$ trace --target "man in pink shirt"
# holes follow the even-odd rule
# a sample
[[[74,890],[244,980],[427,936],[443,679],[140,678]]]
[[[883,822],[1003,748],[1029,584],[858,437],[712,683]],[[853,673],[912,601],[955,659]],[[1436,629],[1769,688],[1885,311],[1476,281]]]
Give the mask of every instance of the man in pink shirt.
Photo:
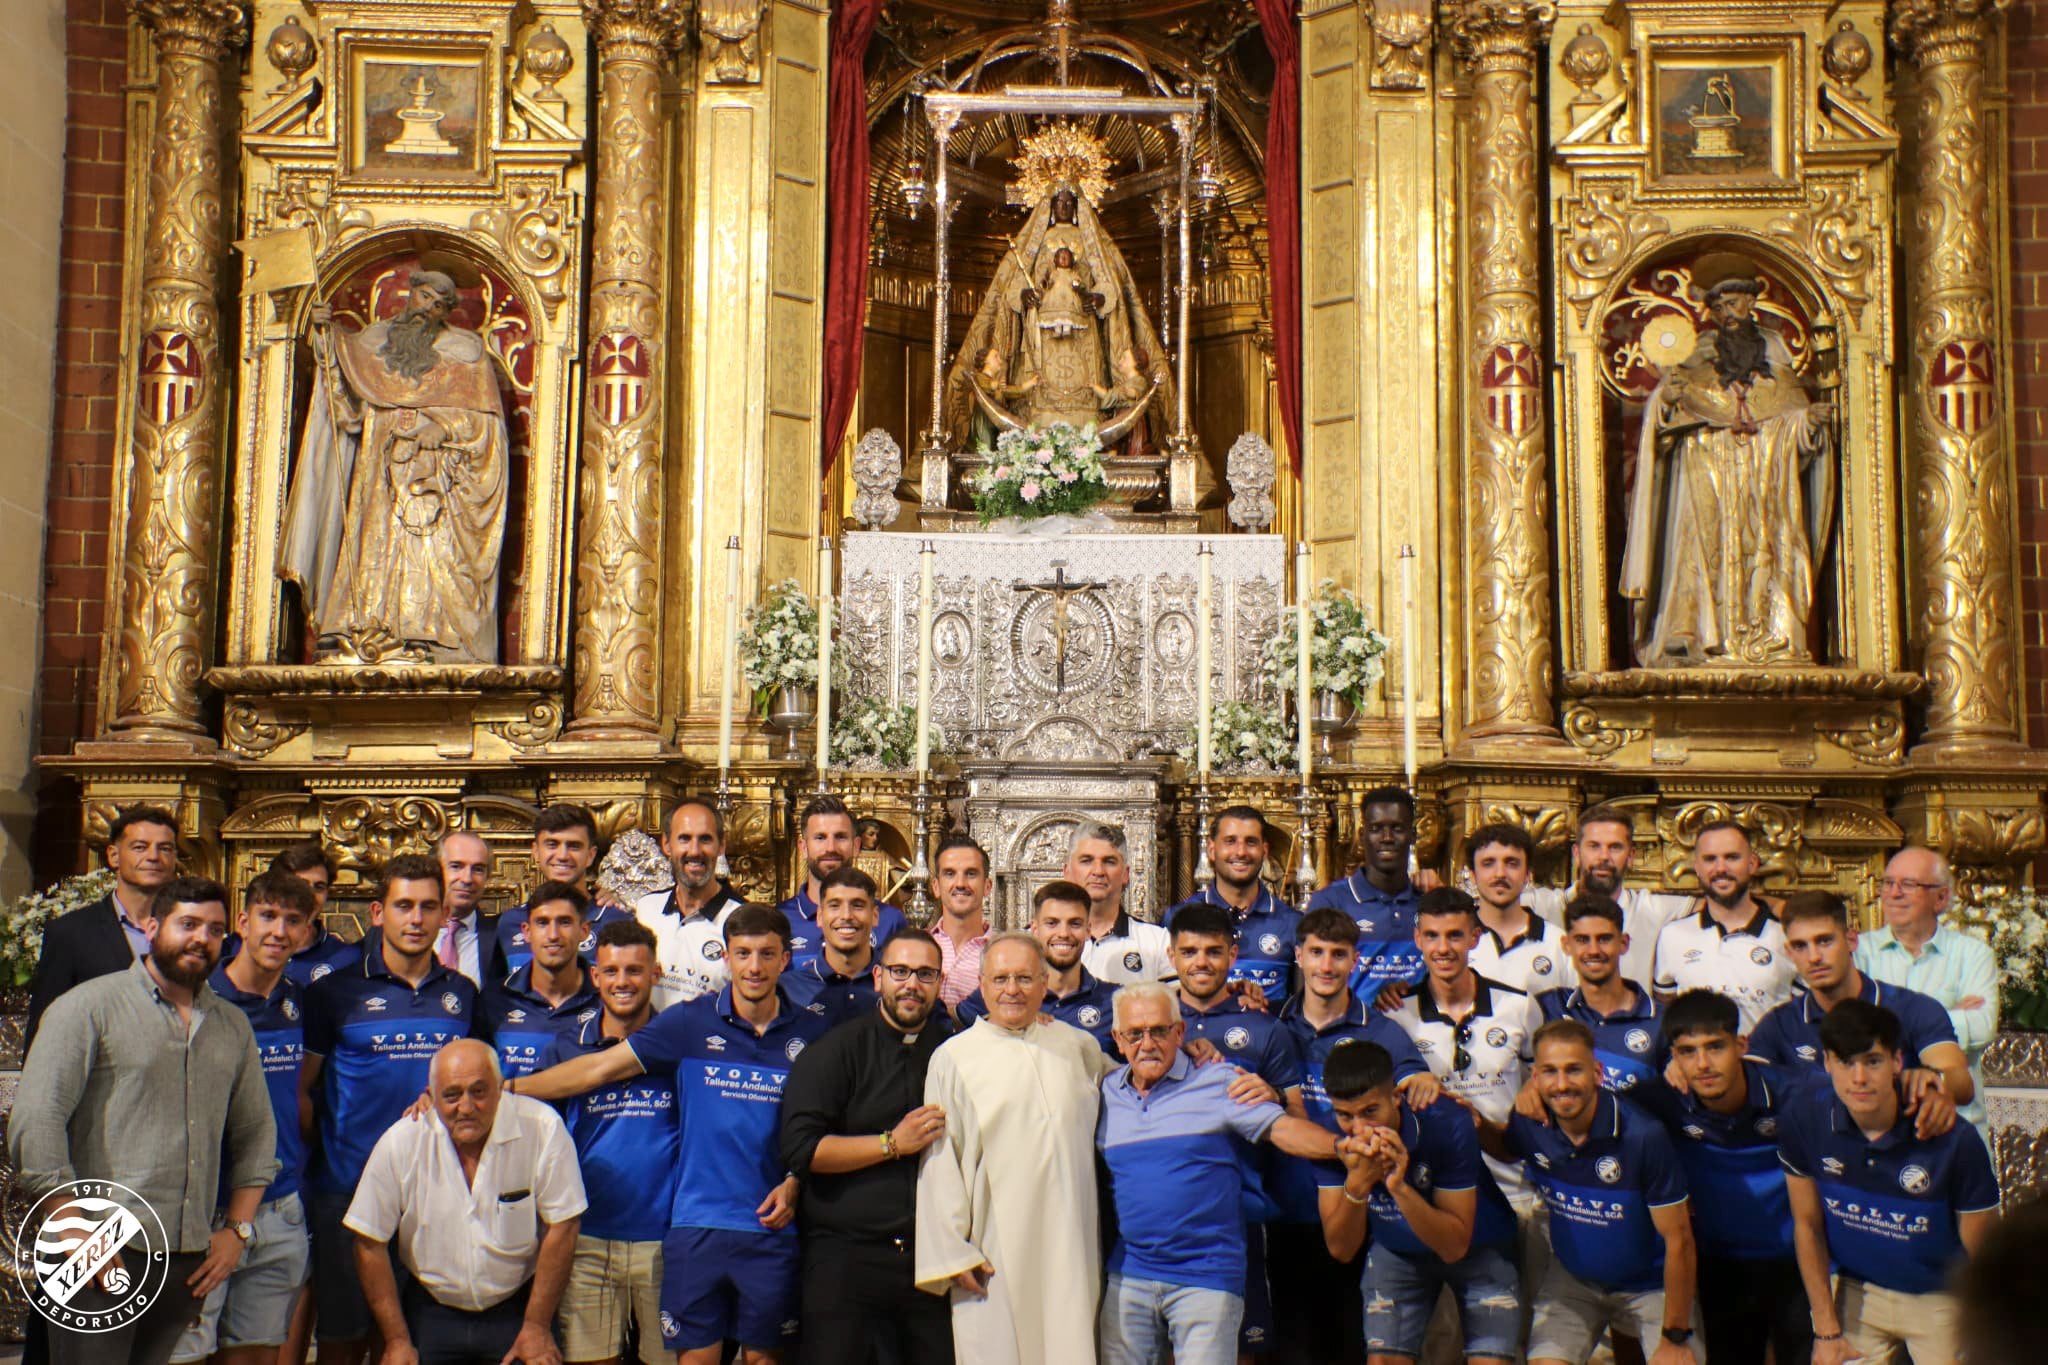
[[[986,902],[992,887],[987,853],[972,837],[957,832],[946,837],[939,845],[934,864],[933,885],[942,915],[933,928],[941,949],[943,976],[940,998],[949,1009],[978,989],[982,952],[990,932],[986,916]]]

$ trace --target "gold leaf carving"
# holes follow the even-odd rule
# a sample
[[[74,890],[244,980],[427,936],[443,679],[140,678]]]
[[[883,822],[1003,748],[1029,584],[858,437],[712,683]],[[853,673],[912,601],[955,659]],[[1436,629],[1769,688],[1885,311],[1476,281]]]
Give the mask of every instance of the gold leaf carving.
[[[1562,729],[1565,738],[1582,751],[1597,759],[1610,757],[1625,745],[1648,738],[1648,727],[1623,725],[1606,720],[1594,709],[1579,703],[1568,703],[1563,710]]]
[[[286,722],[266,718],[258,708],[245,701],[235,701],[226,706],[223,719],[224,732],[230,748],[253,757],[262,757],[296,736],[305,732],[309,726],[301,722]]]
[[[1564,203],[1568,228],[1563,252],[1568,276],[1564,289],[1583,327],[1599,295],[1618,270],[1639,256],[1646,244],[1669,235],[1669,222],[1657,214],[1631,206],[1631,187],[1625,182],[1589,182],[1581,195]]]
[[[1812,262],[1826,274],[1850,312],[1851,320],[1860,324],[1863,309],[1870,300],[1870,275],[1878,260],[1878,241],[1861,202],[1844,185],[1817,183],[1808,187],[1806,207],[1772,220],[1767,230],[1789,247],[1797,259]]]
[[[1904,757],[1904,726],[1899,716],[1890,711],[1881,711],[1856,724],[1838,726],[1823,724],[1816,726],[1816,733],[1851,754],[1857,761],[1872,764],[1895,764]]]
[[[450,811],[439,801],[422,797],[387,798],[348,797],[324,803],[320,811],[323,840],[334,851],[340,868],[372,877],[396,855],[428,853],[451,826]]]

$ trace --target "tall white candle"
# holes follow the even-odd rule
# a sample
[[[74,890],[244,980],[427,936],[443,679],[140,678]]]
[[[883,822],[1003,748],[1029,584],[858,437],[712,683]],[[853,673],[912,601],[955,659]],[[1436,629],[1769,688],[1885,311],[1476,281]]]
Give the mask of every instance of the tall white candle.
[[[918,624],[917,705],[916,771],[922,776],[930,771],[930,722],[932,658],[932,618],[936,551],[930,540],[921,542]]]
[[[1212,575],[1213,545],[1204,540],[1198,550],[1199,574],[1198,604],[1197,695],[1198,733],[1197,754],[1197,771],[1204,779],[1210,774],[1212,762],[1212,710],[1211,695],[1213,591]]]
[[[832,644],[832,541],[828,537],[821,539],[818,584],[818,662],[816,764],[820,783],[824,781],[830,758],[830,719]]]
[[[1299,766],[1302,783],[1306,785],[1310,780],[1312,768],[1311,671],[1312,631],[1309,605],[1311,564],[1309,545],[1305,542],[1298,542],[1296,561],[1297,589],[1297,706]]]
[[[1399,646],[1402,668],[1404,770],[1409,788],[1413,790],[1417,774],[1417,735],[1416,654],[1417,638],[1415,584],[1414,580],[1416,551],[1412,544],[1403,543],[1399,552],[1399,576],[1401,599],[1401,635]]]
[[[727,543],[727,582],[724,625],[723,658],[719,747],[719,766],[722,774],[731,768],[733,731],[733,701],[737,663],[738,627],[738,603],[741,553],[739,536],[730,536]]]

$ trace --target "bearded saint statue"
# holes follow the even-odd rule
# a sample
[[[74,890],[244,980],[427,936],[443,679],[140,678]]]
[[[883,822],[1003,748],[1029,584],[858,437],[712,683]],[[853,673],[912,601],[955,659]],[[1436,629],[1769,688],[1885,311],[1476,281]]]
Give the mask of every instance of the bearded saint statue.
[[[1824,557],[1834,506],[1833,403],[1811,401],[1795,372],[1793,355],[1776,329],[1762,326],[1753,313],[1763,285],[1754,278],[1733,278],[1712,285],[1705,300],[1714,324],[1687,359],[1661,376],[1645,411],[1629,505],[1620,592],[1631,601],[1633,654],[1643,668],[1811,662],[1809,632],[1816,587],[1816,563]]]
[[[332,327],[327,304],[312,309],[317,376],[287,507],[279,574],[299,585],[321,657],[496,663],[498,654],[497,578],[504,531],[509,439],[493,361],[478,333],[448,324],[459,295],[454,280],[440,271],[415,271],[401,312],[354,333]]]
[[[1097,429],[1106,445],[1122,440],[1149,413],[1173,412],[1172,382],[1162,346],[1125,259],[1101,224],[1093,205],[1070,185],[1061,184],[1038,203],[1023,231],[1003,259],[953,361],[947,383],[946,428],[955,449],[967,450],[1004,428],[1042,429],[1056,422]],[[1144,374],[1129,373],[1134,357],[1147,357]]]

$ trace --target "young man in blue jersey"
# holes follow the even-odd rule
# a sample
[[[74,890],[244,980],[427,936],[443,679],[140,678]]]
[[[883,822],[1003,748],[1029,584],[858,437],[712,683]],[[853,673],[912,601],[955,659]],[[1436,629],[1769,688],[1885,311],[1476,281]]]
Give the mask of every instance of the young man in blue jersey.
[[[1043,945],[1048,970],[1048,983],[1043,1009],[1056,1020],[1089,1032],[1109,1055],[1114,1056],[1112,1000],[1114,986],[1096,979],[1082,962],[1088,940],[1090,904],[1088,892],[1075,883],[1059,879],[1042,885],[1034,894],[1034,915],[1026,930]],[[955,1016],[964,1026],[988,1014],[983,992],[978,989],[956,1007]]]
[[[1662,1026],[1683,1090],[1675,1089],[1655,1075],[1629,1091],[1630,1097],[1663,1122],[1686,1172],[1695,1237],[1699,1251],[1698,1289],[1704,1335],[1718,1360],[1763,1361],[1768,1348],[1785,1365],[1807,1361],[1813,1335],[1793,1249],[1792,1220],[1777,1146],[1786,1108],[1804,1093],[1797,1077],[1781,1068],[1743,1057],[1739,1007],[1729,998],[1703,988],[1683,992],[1666,1007]]]
[[[1826,1078],[1819,1024],[1834,1007],[1848,1000],[1860,1000],[1889,1010],[1900,1023],[1901,1084],[1910,1112],[1917,1115],[1923,1102],[1938,1110],[1959,1108],[1974,1097],[1974,1081],[1948,1012],[1930,997],[1903,987],[1886,985],[1860,973],[1854,959],[1857,935],[1844,900],[1833,892],[1809,891],[1788,896],[1779,911],[1787,948],[1805,991],[1766,1014],[1748,1038],[1747,1054],[1800,1071],[1816,1087]]]
[[[1470,1112],[1448,1097],[1420,1110],[1404,1106],[1394,1089],[1394,1060],[1377,1043],[1346,1041],[1330,1051],[1323,1083],[1339,1124],[1338,1164],[1324,1168],[1319,1195],[1320,1224],[1333,1257],[1350,1262],[1371,1236],[1364,1277],[1368,1365],[1405,1365],[1422,1357],[1427,1328],[1446,1287],[1459,1303],[1467,1362],[1515,1361],[1519,1358],[1521,1319],[1516,1259],[1517,1217],[1483,1161]]]
[[[584,893],[591,905],[587,918],[587,936],[579,948],[587,961],[594,950],[594,933],[606,924],[630,916],[629,910],[600,902],[589,878],[600,852],[596,819],[588,808],[570,802],[548,806],[536,816],[531,854],[534,868],[546,881],[565,883]],[[496,964],[485,964],[485,980],[501,980],[523,968],[533,957],[526,930],[530,902],[504,912],[497,920]]]
[[[823,933],[818,921],[823,878],[842,866],[851,867],[858,848],[856,825],[851,811],[839,797],[822,792],[807,802],[800,813],[798,827],[806,873],[805,885],[778,906],[790,925],[792,936],[790,970],[800,970],[823,953]],[[871,934],[872,942],[877,945],[905,923],[901,912],[893,906],[880,904]]]
[[[1100,1317],[1103,1365],[1154,1365],[1169,1342],[1176,1365],[1232,1365],[1237,1358],[1247,1268],[1241,1202],[1240,1145],[1267,1143],[1302,1160],[1329,1160],[1336,1152],[1331,1132],[1272,1103],[1240,1104],[1230,1093],[1234,1073],[1226,1067],[1196,1068],[1182,1052],[1186,1031],[1172,986],[1141,981],[1121,987],[1113,1000],[1117,1040],[1128,1064],[1104,1078],[1096,1140],[1107,1175],[1118,1235],[1109,1257]]]
[[[1624,927],[1624,912],[1616,902],[1598,893],[1585,893],[1566,903],[1561,917],[1564,946],[1577,974],[1577,985],[1555,987],[1540,993],[1536,999],[1545,1019],[1572,1017],[1592,1030],[1606,1088],[1625,1094],[1641,1082],[1663,1073],[1669,1053],[1661,1028],[1661,1006],[1646,982],[1626,979],[1621,972],[1633,945]]]
[[[1973,1125],[1956,1124],[1937,1138],[1917,1134],[1902,1085],[1901,1031],[1898,1018],[1880,1006],[1853,999],[1834,1005],[1819,1026],[1831,1091],[1790,1108],[1781,1127],[1780,1149],[1794,1224],[1796,1253],[1812,1317],[1815,1365],[1897,1361],[1902,1348],[1918,1363],[1957,1360],[1957,1307],[1948,1287],[1959,1263],[1973,1253],[1997,1219],[1999,1192],[1987,1150]]]
[[[313,909],[284,972],[289,979],[302,988],[324,975],[357,962],[361,954],[361,945],[344,941],[325,930],[324,915],[334,874],[333,860],[318,841],[311,840],[286,847],[273,857],[267,872],[293,876],[306,885],[314,897]]]
[[[436,959],[434,950],[447,916],[440,865],[431,857],[404,854],[385,864],[370,909],[374,930],[360,963],[322,978],[307,989],[305,1001],[306,1062],[300,1077],[301,1111],[314,1113],[320,1150],[311,1172],[314,1291],[318,1306],[317,1340],[323,1365],[361,1365],[374,1325],[356,1275],[353,1234],[342,1224],[370,1151],[384,1131],[418,1099],[427,1086],[433,1056],[444,1043],[470,1035],[476,996],[474,984]]]
[[[1336,1118],[1322,1086],[1323,1066],[1332,1049],[1350,1038],[1376,1042],[1394,1058],[1397,1085],[1412,1106],[1426,1107],[1437,1099],[1441,1089],[1406,1034],[1353,990],[1360,940],[1357,922],[1346,912],[1326,906],[1308,911],[1297,926],[1296,964],[1301,990],[1282,1005],[1278,1017],[1292,1035],[1302,1062],[1302,1095],[1307,1116],[1335,1132]],[[1274,1185],[1282,1216],[1268,1227],[1269,1271],[1284,1363],[1362,1360],[1363,1346],[1359,1267],[1335,1260],[1326,1247],[1320,1225],[1317,1172],[1304,1162],[1277,1163]]]
[[[527,900],[525,936],[532,957],[525,966],[486,986],[479,997],[475,1036],[493,1046],[504,1078],[520,1077],[537,1068],[541,1054],[556,1038],[572,1036],[599,1016],[598,991],[580,952],[588,934],[589,899],[578,887],[561,881],[543,882]]]
[[[823,951],[808,962],[785,973],[782,983],[793,1004],[818,1016],[829,1025],[869,1013],[877,1007],[880,996],[873,976],[877,949],[873,937],[878,919],[878,889],[868,874],[849,863],[830,871],[820,882],[818,922]]]
[[[1661,1123],[1604,1089],[1591,1032],[1575,1020],[1559,1019],[1542,1025],[1535,1040],[1535,1078],[1550,1121],[1544,1123],[1515,1112],[1504,1126],[1479,1118],[1480,1143],[1494,1157],[1520,1161],[1548,1208],[1552,1258],[1538,1289],[1527,1357],[1531,1365],[1586,1365],[1603,1334],[1615,1327],[1653,1348],[1648,1365],[1696,1365],[1705,1359],[1695,1302],[1696,1257],[1683,1170]]]
[[[1409,876],[1410,855],[1415,841],[1413,796],[1403,788],[1389,786],[1370,790],[1363,798],[1360,836],[1365,859],[1346,876],[1312,895],[1303,910],[1336,909],[1353,919],[1358,932],[1356,989],[1370,1001],[1389,985],[1416,983],[1424,971],[1414,940],[1414,907],[1422,890]]]
[[[1165,918],[1170,932],[1182,909],[1204,904],[1227,912],[1237,945],[1230,978],[1255,984],[1268,1002],[1284,1000],[1294,989],[1295,928],[1302,914],[1277,896],[1262,880],[1270,848],[1263,819],[1255,807],[1236,806],[1225,809],[1211,820],[1207,849],[1215,882],[1180,904]]]
[[[286,1340],[310,1256],[300,1191],[306,1150],[298,1114],[298,1078],[305,1050],[301,991],[286,972],[314,912],[315,898],[307,883],[287,873],[270,872],[256,878],[246,891],[238,926],[242,951],[215,969],[209,983],[217,996],[243,1011],[254,1033],[275,1122],[278,1171],[251,1220],[234,1226],[247,1247],[229,1279],[206,1297],[198,1320],[189,1326],[170,1358],[174,1362],[216,1361],[221,1365],[269,1365]]]
[[[647,1073],[674,1076],[681,1116],[679,1160],[663,1255],[661,1306],[664,1345],[678,1353],[678,1365],[717,1365],[724,1341],[737,1339],[743,1365],[772,1365],[797,1335],[800,1267],[794,1219],[799,1184],[779,1159],[780,1100],[790,1064],[828,1027],[821,1018],[793,1005],[779,984],[790,957],[790,924],[780,911],[748,904],[728,915],[724,931],[731,984],[720,993],[668,1008],[620,1046],[571,1059],[511,1083],[518,1093],[555,1101]]]
[[[679,1137],[677,1100],[673,1074],[653,1074],[601,1085],[562,1103],[566,1125],[578,1156],[589,1204],[582,1217],[568,1279],[559,1307],[563,1359],[570,1365],[599,1365],[617,1360],[630,1323],[637,1331],[642,1365],[672,1365],[673,1354],[663,1348],[660,1319],[661,1245],[668,1228]],[[540,1069],[620,1045],[656,1016],[651,997],[660,974],[654,933],[636,921],[618,921],[598,931],[593,974],[602,1012],[573,1033],[553,1038],[540,1055]]]

